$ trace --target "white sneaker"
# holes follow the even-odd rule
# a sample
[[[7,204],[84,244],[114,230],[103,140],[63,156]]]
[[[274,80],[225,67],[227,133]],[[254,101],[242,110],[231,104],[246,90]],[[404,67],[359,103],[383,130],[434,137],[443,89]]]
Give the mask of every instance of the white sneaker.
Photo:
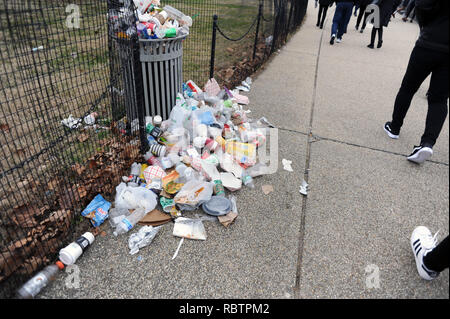
[[[337,43],[341,43],[342,41],[342,39],[341,38],[337,38],[336,41]]]
[[[432,148],[428,146],[424,146],[420,145],[421,146],[415,146],[412,153],[407,157],[408,160],[414,162],[418,164],[420,164],[424,162],[430,158],[433,154],[433,152]]]
[[[433,236],[428,228],[424,226],[417,226],[414,230],[411,236],[410,242],[415,258],[417,269],[420,276],[424,279],[428,280],[432,280],[436,278],[440,273],[433,271],[426,268],[423,262],[423,257],[429,252],[433,250],[436,246],[437,241],[436,238],[438,232]]]

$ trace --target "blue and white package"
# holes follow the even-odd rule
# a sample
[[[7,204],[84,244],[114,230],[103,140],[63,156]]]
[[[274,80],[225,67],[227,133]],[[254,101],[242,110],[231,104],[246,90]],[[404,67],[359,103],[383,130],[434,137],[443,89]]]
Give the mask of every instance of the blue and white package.
[[[111,202],[106,201],[99,193],[82,212],[81,215],[90,219],[93,226],[96,227],[100,226],[108,217],[108,212],[111,206]]]

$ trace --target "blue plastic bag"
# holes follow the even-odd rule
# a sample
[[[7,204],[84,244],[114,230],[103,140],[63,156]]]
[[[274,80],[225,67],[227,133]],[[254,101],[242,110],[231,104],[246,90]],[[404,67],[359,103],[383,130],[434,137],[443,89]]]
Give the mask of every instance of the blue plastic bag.
[[[215,122],[214,116],[213,116],[212,112],[208,111],[204,111],[206,112],[203,112],[198,115],[198,119],[200,120],[201,124],[210,125],[214,124]]]
[[[100,226],[108,217],[108,212],[111,206],[111,202],[106,201],[99,193],[82,212],[81,215],[90,219],[93,226],[96,227]]]

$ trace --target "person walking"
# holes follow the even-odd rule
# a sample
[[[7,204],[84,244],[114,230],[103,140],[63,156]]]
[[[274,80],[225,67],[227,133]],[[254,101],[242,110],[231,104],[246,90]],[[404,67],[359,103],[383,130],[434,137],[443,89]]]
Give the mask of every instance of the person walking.
[[[379,9],[379,26],[375,25],[376,20],[374,22],[374,26],[372,30],[371,37],[371,42],[367,47],[373,49],[374,47],[376,36],[378,33],[378,41],[377,48],[381,48],[383,43],[383,27],[387,27],[390,21],[392,15],[396,10],[401,1],[402,0],[379,0],[372,3],[378,5]]]
[[[319,0],[319,7],[318,14],[318,18],[316,26],[320,27],[320,29],[323,29],[324,22],[327,14],[328,8],[329,7],[331,7],[334,1],[335,0]]]
[[[360,4],[359,13],[357,18],[357,22],[355,27],[357,31],[358,30],[361,22],[363,19],[361,28],[359,33],[363,33],[367,23],[367,18],[369,14],[368,12],[365,12],[367,8],[368,5],[372,3],[372,0],[359,0],[359,6]]]
[[[450,256],[449,235],[437,245],[437,232],[433,237],[430,230],[424,226],[420,226],[415,228],[411,235],[410,242],[413,253],[415,258],[417,270],[420,276],[421,277],[426,280],[432,280],[438,277],[441,272],[447,268],[449,268],[450,262]]]
[[[404,14],[402,18],[402,19],[405,23],[407,21],[409,16],[412,14],[411,21],[412,23],[415,17],[415,0],[410,0],[410,1],[407,6]]]
[[[342,41],[343,34],[347,33],[347,27],[349,22],[352,15],[353,8],[354,4],[354,1],[346,0],[336,0],[336,8],[335,13],[333,19],[331,34],[330,44],[333,45],[336,38],[338,43]]]
[[[428,91],[428,110],[426,118],[425,129],[419,146],[415,146],[412,153],[406,158],[410,161],[420,164],[429,159],[433,154],[433,148],[441,131],[448,113],[449,83],[449,0],[416,0],[416,14],[420,28],[420,35],[411,54],[408,66],[395,101],[392,119],[384,125],[384,129],[390,138],[398,139],[404,119],[409,109],[413,97],[427,77],[431,74],[431,78]]]

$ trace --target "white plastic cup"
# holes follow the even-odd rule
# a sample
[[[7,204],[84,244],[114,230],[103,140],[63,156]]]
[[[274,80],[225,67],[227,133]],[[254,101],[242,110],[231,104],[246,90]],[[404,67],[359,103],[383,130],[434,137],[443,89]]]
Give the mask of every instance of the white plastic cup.
[[[86,248],[94,242],[95,238],[93,234],[89,232],[86,232],[74,242],[73,242],[66,247],[60,250],[59,255],[59,259],[66,265],[73,265],[76,261],[81,255]]]

